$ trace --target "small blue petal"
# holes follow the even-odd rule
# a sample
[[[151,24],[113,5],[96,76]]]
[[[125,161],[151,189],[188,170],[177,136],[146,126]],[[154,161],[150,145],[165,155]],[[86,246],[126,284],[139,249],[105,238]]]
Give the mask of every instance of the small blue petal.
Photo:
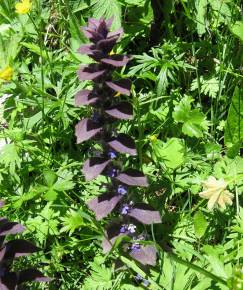
[[[127,194],[127,190],[125,186],[121,185],[119,185],[117,189],[117,193],[123,195]]]
[[[130,208],[129,205],[125,204],[124,204],[121,210],[121,214],[124,215],[128,214]]]
[[[130,248],[131,251],[136,251],[140,250],[141,247],[140,244],[136,243],[133,243]]]
[[[120,233],[125,233],[127,230],[126,225],[123,225],[120,229]]]
[[[150,283],[148,280],[144,279],[143,280],[143,285],[146,287],[148,287]]]
[[[114,159],[117,157],[117,153],[114,151],[110,150],[107,154],[108,154],[109,158]]]

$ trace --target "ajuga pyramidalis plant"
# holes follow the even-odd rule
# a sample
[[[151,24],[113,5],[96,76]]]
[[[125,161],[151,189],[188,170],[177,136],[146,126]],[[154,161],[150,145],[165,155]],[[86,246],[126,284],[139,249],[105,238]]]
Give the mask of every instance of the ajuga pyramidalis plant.
[[[13,235],[21,233],[25,230],[25,227],[18,223],[9,221],[7,218],[2,217],[0,220],[0,290],[18,290],[21,285],[26,282],[34,281],[41,282],[49,282],[50,278],[44,276],[39,270],[31,268],[23,270],[17,272],[12,270],[14,259],[22,256],[26,256],[35,252],[39,250],[35,245],[25,240],[21,239],[13,239],[5,243],[5,237],[8,235]],[[0,208],[3,204],[1,201]]]
[[[143,224],[147,225],[161,222],[160,214],[147,204],[141,203],[137,204],[133,202],[132,187],[148,187],[148,181],[142,172],[131,168],[124,168],[125,153],[133,156],[137,155],[135,141],[129,135],[122,133],[118,133],[116,129],[116,120],[133,120],[133,108],[130,103],[120,99],[124,96],[130,96],[131,83],[129,79],[119,79],[113,80],[113,73],[115,69],[125,66],[131,57],[124,55],[115,54],[111,51],[124,31],[122,29],[112,32],[110,30],[112,24],[112,20],[96,19],[91,18],[88,22],[88,26],[83,28],[84,34],[92,43],[81,46],[78,51],[91,57],[95,62],[86,66],[81,66],[77,73],[80,81],[88,80],[93,81],[93,90],[82,90],[77,93],[75,97],[75,104],[78,106],[88,105],[93,107],[93,114],[90,118],[86,118],[79,121],[75,129],[78,144],[90,139],[96,140],[103,150],[86,160],[83,166],[83,171],[86,181],[89,181],[101,174],[107,176],[106,192],[88,202],[88,206],[95,214],[97,220],[101,220],[113,211],[118,214],[117,219],[110,222],[106,230],[102,245],[105,253],[109,252],[117,238],[121,236],[126,236],[130,237],[129,242],[123,245],[122,250],[139,262],[144,265],[156,265],[156,248],[152,245],[145,245],[142,241],[148,238],[144,231],[139,231],[139,224]]]

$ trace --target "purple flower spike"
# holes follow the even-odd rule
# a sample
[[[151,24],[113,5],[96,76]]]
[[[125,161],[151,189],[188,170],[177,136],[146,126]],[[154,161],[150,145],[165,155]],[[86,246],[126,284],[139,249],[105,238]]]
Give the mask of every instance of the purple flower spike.
[[[103,63],[111,65],[115,67],[120,67],[124,66],[129,62],[130,58],[126,56],[120,55],[112,55],[106,58],[102,58],[101,61]]]
[[[123,250],[127,250],[129,255],[134,259],[144,265],[155,265],[156,261],[156,251],[155,247],[149,245],[145,246],[136,242],[140,240],[145,240],[145,235],[138,232],[138,223],[145,225],[161,223],[160,213],[147,205],[142,203],[134,205],[131,199],[132,193],[129,187],[139,186],[140,187],[148,187],[148,179],[143,173],[135,169],[127,168],[122,164],[123,158],[121,154],[137,155],[136,144],[135,140],[127,134],[116,132],[115,128],[115,124],[121,120],[133,120],[133,107],[129,100],[119,100],[120,95],[130,96],[131,92],[131,81],[128,79],[112,79],[114,69],[126,66],[131,56],[116,54],[115,45],[123,33],[123,28],[110,32],[113,18],[106,20],[104,18],[98,19],[90,18],[87,27],[83,27],[83,33],[89,39],[91,43],[82,45],[78,50],[79,53],[88,55],[95,62],[85,66],[81,66],[78,72],[78,77],[80,81],[87,80],[93,82],[93,90],[84,89],[78,92],[75,97],[75,102],[76,106],[91,105],[94,109],[93,116],[89,119],[84,119],[79,121],[75,128],[75,133],[78,144],[91,138],[97,140],[102,150],[99,149],[99,156],[95,155],[92,149],[93,156],[84,162],[83,169],[83,173],[86,181],[89,181],[101,174],[110,178],[107,182],[107,186],[108,192],[102,194],[87,202],[88,208],[94,212],[97,220],[104,218],[114,210],[119,213],[119,222],[113,223],[108,226],[102,245],[104,253],[109,252],[119,236],[119,242],[124,242],[123,236],[134,241],[127,249],[127,242]],[[140,281],[144,286],[148,286],[148,281],[141,278]],[[125,203],[121,203],[123,198],[126,198]]]
[[[18,223],[14,222],[7,221],[9,220],[5,218],[0,218],[0,236],[3,236],[11,234],[14,235],[18,233],[20,233],[24,231],[25,229],[25,227]]]
[[[133,234],[136,232],[136,225],[132,224],[123,224],[120,229],[120,233]]]
[[[77,93],[75,97],[75,105],[77,106],[88,105],[95,104],[98,99],[98,97],[90,90],[82,90]]]

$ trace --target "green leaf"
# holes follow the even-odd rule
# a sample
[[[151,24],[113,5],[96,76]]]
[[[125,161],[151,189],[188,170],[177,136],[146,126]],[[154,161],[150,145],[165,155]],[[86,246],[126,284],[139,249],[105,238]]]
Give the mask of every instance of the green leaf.
[[[219,256],[222,249],[208,245],[206,245],[202,247],[204,251],[207,255],[207,258],[211,266],[212,272],[216,274],[216,275],[225,279],[227,279],[228,278],[225,270],[224,264],[221,260]]]
[[[163,144],[160,140],[155,141],[157,142],[152,142],[152,146],[154,151],[154,153],[158,159],[162,159],[166,166],[172,169],[175,169],[182,165],[184,161],[185,149],[185,148],[184,144],[182,140],[177,138],[171,138],[168,142]]]
[[[58,228],[59,222],[58,218],[60,214],[58,211],[53,212],[55,211],[51,208],[51,203],[47,203],[47,204],[39,214],[39,215],[33,218],[29,218],[26,222],[27,227],[28,229],[36,238],[41,244],[47,239],[48,239],[49,235],[59,235],[59,230]]]
[[[91,2],[93,13],[93,17],[98,18],[103,17],[107,19],[111,17],[114,17],[114,19],[112,27],[115,29],[120,28],[121,26],[121,6],[118,0],[92,0]]]
[[[49,58],[48,57],[47,52],[43,52],[43,50],[37,45],[33,43],[21,42],[20,44],[25,47],[29,49],[29,51],[30,51],[45,59]]]
[[[53,184],[53,189],[57,191],[64,192],[62,191],[67,191],[73,188],[75,184],[74,183],[72,180],[73,174],[70,172],[66,170],[65,170],[58,173],[58,179],[54,185]]]
[[[178,122],[184,123],[182,127],[182,132],[186,135],[190,136],[191,137],[196,137],[198,138],[203,136],[203,132],[208,130],[208,122],[206,119],[205,115],[197,109],[191,109],[191,103],[193,100],[190,96],[186,96],[178,103],[180,104],[175,105],[174,111],[172,115],[175,121]]]
[[[242,146],[242,142],[238,142],[232,145],[233,146],[228,146],[227,151],[227,155],[228,157],[233,159],[234,158],[238,155]]]
[[[119,2],[123,3],[121,4],[126,4],[134,6],[139,6],[143,7],[145,4],[145,0],[119,0]]]
[[[190,90],[193,91],[198,90],[200,84],[200,86],[201,92],[206,96],[208,96],[212,98],[216,98],[219,91],[219,80],[215,77],[210,78],[201,76],[200,75],[199,82],[197,78],[192,81]]]
[[[90,273],[92,274],[86,278],[81,289],[84,290],[105,290],[112,289],[112,268],[107,268],[104,264],[104,259],[100,257],[96,257],[93,262],[90,263],[91,269]]]
[[[231,32],[243,42],[243,21],[236,21],[234,25],[230,27]]]
[[[186,135],[191,136],[189,137],[194,137],[199,138],[203,136],[202,129],[201,131],[200,125],[199,127],[196,123],[195,125],[192,121],[188,121],[184,123],[182,127],[182,132]]]
[[[46,170],[44,170],[43,175],[44,173],[44,178],[47,185],[48,186],[50,187],[56,182],[57,178],[57,174],[56,176],[55,172],[52,171],[48,169]]]
[[[196,237],[199,238],[203,237],[206,231],[208,224],[208,223],[203,214],[201,211],[198,211],[194,216],[193,220],[194,222],[194,228]]]
[[[144,290],[144,287],[136,286],[129,284],[122,284],[120,290]]]
[[[84,225],[84,222],[82,217],[80,213],[80,211],[69,210],[63,218],[61,218],[62,222],[63,222],[63,226],[61,230],[61,232],[67,232],[69,231],[71,235],[76,229],[77,229]]]
[[[206,96],[209,96],[213,98],[216,98],[219,91],[219,82],[217,78],[213,77],[214,78],[202,79],[201,90]]]
[[[236,87],[234,91],[233,97],[231,103],[228,114],[226,122],[224,135],[224,139],[226,146],[230,147],[235,144],[242,142],[243,138],[243,95],[240,91],[239,87]]]
[[[0,163],[2,163],[6,169],[8,166],[9,168],[10,173],[14,174],[17,166],[20,169],[21,159],[19,155],[19,150],[18,146],[15,145],[15,143],[10,143],[12,144],[6,144],[2,149],[0,152]]]
[[[45,200],[50,201],[55,201],[57,197],[57,192],[55,190],[51,189],[49,189],[45,194],[44,196]]]
[[[197,14],[196,15],[197,31],[200,36],[206,32],[205,15],[206,15],[207,5],[208,0],[196,0],[195,3],[196,10]]]
[[[229,6],[227,2],[229,1],[225,0],[208,0],[208,1],[212,8],[214,15],[215,22],[215,26],[220,24],[220,22],[224,23],[231,20],[232,15],[231,14],[231,10],[232,10]]]

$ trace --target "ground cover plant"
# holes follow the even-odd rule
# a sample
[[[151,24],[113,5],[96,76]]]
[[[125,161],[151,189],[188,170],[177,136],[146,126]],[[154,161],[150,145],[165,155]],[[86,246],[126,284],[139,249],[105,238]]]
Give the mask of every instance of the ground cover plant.
[[[243,137],[242,111],[242,44],[243,38],[242,3],[237,0],[171,0],[167,1],[147,0],[59,0],[55,1],[1,0],[0,5],[0,179],[1,218],[0,235],[8,237],[1,247],[0,281],[6,281],[6,267],[18,280],[24,269],[32,269],[32,279],[28,279],[23,289],[179,289],[243,289],[243,217],[242,200],[243,178],[242,141]],[[15,240],[36,244],[29,252],[39,249],[35,254],[14,260],[3,253],[11,245],[16,244]],[[49,281],[45,283],[27,282],[31,280]]]

